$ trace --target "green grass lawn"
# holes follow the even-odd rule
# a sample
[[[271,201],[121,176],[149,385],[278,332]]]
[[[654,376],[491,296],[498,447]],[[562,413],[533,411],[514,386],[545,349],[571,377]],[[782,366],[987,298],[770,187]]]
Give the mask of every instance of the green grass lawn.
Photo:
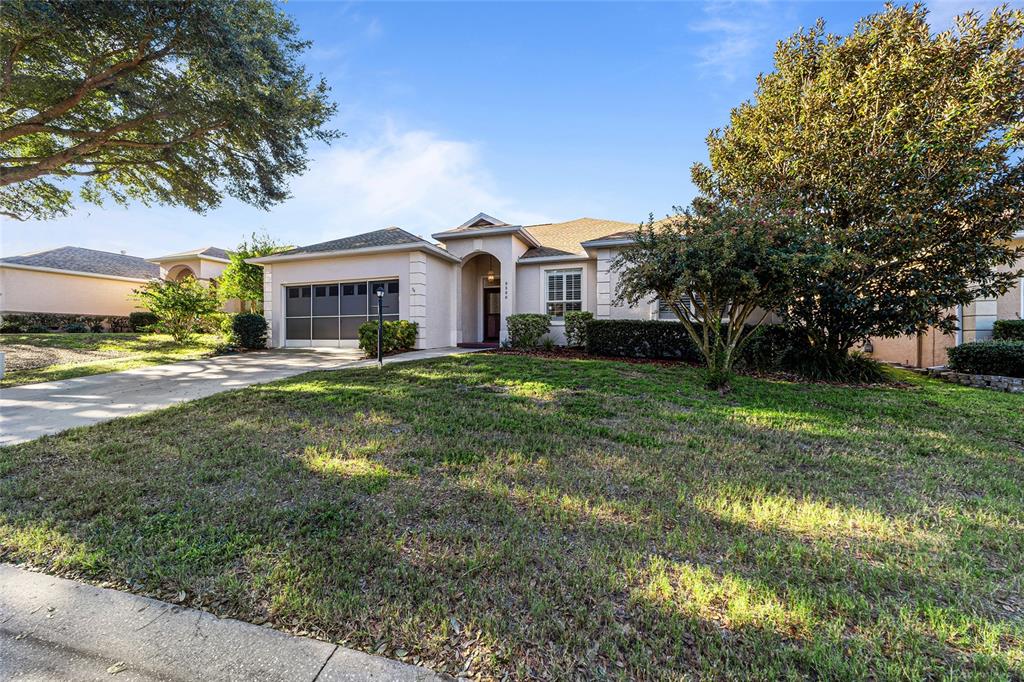
[[[53,333],[48,334],[0,334],[0,351],[6,351],[7,372],[0,382],[0,387],[5,387],[71,378],[211,356],[224,340],[217,334],[198,335],[191,342],[179,345],[167,334],[88,333],[77,334]]]
[[[491,355],[464,356],[374,369],[316,373],[207,398],[156,413],[85,428],[0,451],[0,559],[110,584],[455,673],[486,677],[679,679],[686,676],[743,679],[1020,679],[1024,673],[1024,398],[905,375],[905,387],[849,388],[739,378],[729,396],[704,391],[695,368]]]

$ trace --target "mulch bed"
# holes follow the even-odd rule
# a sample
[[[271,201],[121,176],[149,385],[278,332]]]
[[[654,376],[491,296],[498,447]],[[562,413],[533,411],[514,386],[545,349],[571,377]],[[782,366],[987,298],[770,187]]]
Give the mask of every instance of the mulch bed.
[[[701,367],[701,364],[677,359],[659,358],[645,358],[592,355],[582,349],[562,347],[556,347],[552,349],[524,349],[500,348],[482,352],[490,354],[539,357],[549,359],[576,360],[601,360],[668,367],[675,366]],[[862,388],[898,388],[902,389],[913,388],[913,384],[900,381],[877,383],[836,382],[810,379],[799,374],[778,370],[770,371],[746,369],[736,369],[735,374],[765,380],[804,384],[819,384],[839,387]]]

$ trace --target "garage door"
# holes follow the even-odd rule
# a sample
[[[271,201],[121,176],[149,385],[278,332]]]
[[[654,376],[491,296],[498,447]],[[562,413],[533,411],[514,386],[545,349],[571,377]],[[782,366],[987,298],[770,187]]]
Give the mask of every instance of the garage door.
[[[285,287],[285,341],[287,346],[357,346],[358,328],[368,320],[375,320],[377,316],[377,290],[382,289],[385,293],[382,301],[385,320],[399,320],[399,283],[397,279],[366,281],[309,284]]]

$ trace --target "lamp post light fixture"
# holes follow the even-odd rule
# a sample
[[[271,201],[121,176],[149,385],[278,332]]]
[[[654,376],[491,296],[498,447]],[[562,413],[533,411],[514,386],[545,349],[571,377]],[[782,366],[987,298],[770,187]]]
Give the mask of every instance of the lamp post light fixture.
[[[383,362],[382,342],[383,332],[383,299],[385,292],[383,288],[378,288],[375,293],[376,293],[378,304],[378,318],[377,341],[377,354],[378,368],[382,370]]]

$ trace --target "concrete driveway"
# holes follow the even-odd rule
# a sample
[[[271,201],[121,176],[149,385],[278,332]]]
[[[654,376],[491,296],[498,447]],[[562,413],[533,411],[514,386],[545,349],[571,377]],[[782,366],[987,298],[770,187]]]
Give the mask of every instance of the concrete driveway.
[[[76,427],[156,410],[182,402],[249,385],[269,382],[311,371],[372,365],[374,361],[361,359],[361,352],[355,349],[281,349],[222,356],[65,380],[27,385],[0,390],[0,446],[11,445]],[[388,364],[442,356],[468,351],[454,347],[405,353],[385,360]]]

